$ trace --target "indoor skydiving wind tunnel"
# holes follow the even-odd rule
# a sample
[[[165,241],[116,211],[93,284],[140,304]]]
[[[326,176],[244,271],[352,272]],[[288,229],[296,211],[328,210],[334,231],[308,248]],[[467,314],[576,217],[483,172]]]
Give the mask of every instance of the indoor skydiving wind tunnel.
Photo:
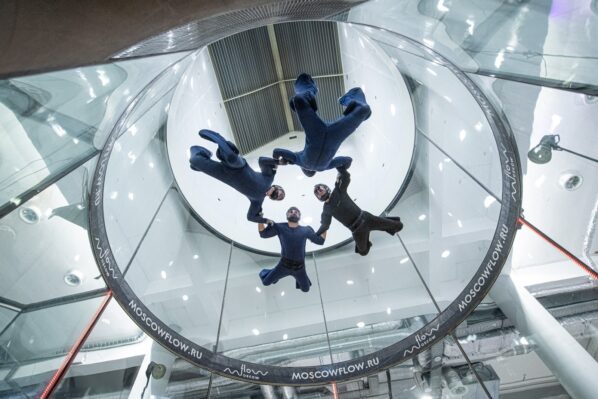
[[[592,47],[583,47],[595,26],[590,5],[494,2],[480,6],[421,1],[377,2],[360,4],[330,21],[298,22],[258,26],[200,47],[199,25],[190,25],[155,37],[118,55],[108,64],[8,79],[0,82],[0,199],[0,264],[0,397],[339,398],[493,398],[594,397],[597,353],[596,223],[595,107]],[[281,256],[277,239],[260,239],[256,224],[245,220],[249,201],[229,186],[189,168],[189,147],[202,144],[215,154],[216,146],[197,136],[200,129],[216,130],[233,143],[256,171],[259,157],[281,147],[299,151],[305,142],[301,124],[288,105],[295,78],[304,71],[313,76],[318,88],[318,115],[329,122],[342,116],[338,99],[353,86],[362,88],[373,113],[341,146],[337,154],[353,157],[349,195],[361,208],[377,215],[400,216],[405,226],[397,236],[373,231],[371,251],[364,258],[355,253],[350,231],[334,220],[323,246],[308,246],[305,268],[313,284],[308,293],[297,290],[291,277],[263,287],[258,272],[274,266]],[[302,209],[301,225],[319,226],[322,204],[313,195],[314,183],[335,184],[336,169],[308,177],[295,165],[278,166],[275,182],[286,189],[284,201],[263,201],[264,216],[282,222],[290,205]],[[576,34],[566,52],[556,38],[567,26]]]

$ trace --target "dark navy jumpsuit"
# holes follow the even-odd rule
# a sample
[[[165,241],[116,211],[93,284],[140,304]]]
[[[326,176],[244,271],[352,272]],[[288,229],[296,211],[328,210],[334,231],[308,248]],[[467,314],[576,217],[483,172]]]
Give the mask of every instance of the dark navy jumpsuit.
[[[262,214],[262,204],[268,190],[271,186],[276,172],[277,163],[274,159],[266,157],[259,157],[259,164],[262,173],[256,172],[247,164],[246,160],[242,157],[234,143],[227,141],[218,133],[207,130],[200,130],[200,136],[218,144],[217,157],[221,162],[210,159],[212,153],[207,149],[198,145],[191,147],[190,165],[191,169],[205,173],[237,190],[248,198],[251,204],[247,214],[247,220],[258,223],[266,223],[268,219],[264,218]]]
[[[315,83],[308,74],[300,74],[295,83],[295,96],[290,99],[291,108],[296,112],[305,132],[305,145],[303,150],[298,152],[277,148],[272,152],[275,159],[283,158],[287,163],[299,165],[307,176],[312,176],[317,172],[339,167],[349,168],[353,158],[345,156],[335,157],[337,151],[344,140],[357,129],[359,125],[371,115],[371,111],[364,94],[360,88],[353,88],[339,99],[340,104],[346,107],[342,117],[332,123],[324,122],[317,114],[317,104],[315,98],[317,91]]]
[[[281,246],[281,258],[277,265],[272,269],[263,269],[259,274],[263,284],[267,286],[271,284],[275,284],[278,280],[287,276],[293,276],[296,281],[296,288],[300,289],[304,292],[308,292],[312,283],[306,273],[305,264],[305,252],[306,240],[309,240],[318,245],[322,245],[325,241],[323,237],[315,234],[314,230],[308,226],[303,226],[291,227],[286,223],[276,223],[267,226],[259,235],[263,238],[269,238],[278,235]]]

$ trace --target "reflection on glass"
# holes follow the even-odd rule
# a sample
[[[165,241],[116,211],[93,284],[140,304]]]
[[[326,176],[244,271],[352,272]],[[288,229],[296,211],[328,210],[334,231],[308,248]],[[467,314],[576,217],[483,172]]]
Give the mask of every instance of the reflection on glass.
[[[416,128],[421,138],[438,147],[445,156],[433,164],[428,165],[431,174],[433,168],[442,173],[446,163],[455,162],[491,191],[490,192],[499,199],[502,192],[502,181],[498,147],[485,115],[476,100],[459,79],[446,67],[440,66],[418,48],[403,39],[394,39],[399,41],[400,46],[385,44],[380,45],[411,84],[413,101],[416,118]]]
[[[158,211],[154,222],[145,236],[126,276],[127,281],[144,304],[166,324],[187,338],[209,349],[216,343],[219,319],[225,284],[230,244],[210,234],[190,216],[182,205],[175,190],[170,190]]]
[[[322,293],[322,297],[331,347],[335,362],[344,361],[382,349],[408,336],[425,324],[420,315],[437,313],[430,298],[398,239],[383,232],[372,232],[370,239],[373,245],[367,257],[363,258],[355,253],[353,243],[332,252],[315,256]],[[409,261],[401,263],[401,258]]]
[[[0,153],[3,161],[0,165],[0,206],[12,201],[18,205],[21,195],[40,184],[53,181],[59,175],[96,152],[104,143],[105,138],[127,106],[131,103],[139,91],[168,65],[187,54],[179,53],[121,62],[113,64],[78,68],[0,81]]]
[[[119,126],[118,138],[114,144],[105,175],[104,198],[104,206],[106,230],[117,262],[123,271],[133,261],[132,257],[139,246],[147,229],[156,219],[156,213],[164,200],[165,196],[173,181],[164,144],[165,133],[169,107],[174,92],[173,88],[180,78],[180,74],[189,61],[188,56],[163,72],[148,88]]]
[[[271,268],[278,263],[279,258],[259,255],[235,248],[232,255],[227,289],[222,316],[222,321],[218,351],[230,357],[262,364],[285,366],[298,366],[326,364],[330,363],[330,359],[315,267],[308,257],[306,261],[306,270],[312,282],[311,290],[307,294],[295,288],[295,280],[291,277],[284,278],[269,286],[263,286],[258,273],[265,268]]]
[[[521,79],[559,87],[581,87],[585,84],[597,84],[596,76],[593,72],[596,68],[594,39],[596,35],[598,15],[588,1],[512,2],[492,0],[481,3],[419,0],[408,5],[390,0],[364,3],[351,10],[347,21],[378,26],[408,36],[425,44],[449,58],[463,70],[515,79]]]
[[[127,77],[126,71],[115,65],[103,65],[0,81],[0,135],[3,161],[0,171],[0,205],[31,188],[44,179],[57,174],[76,162],[95,152],[94,137],[105,113],[108,98]]]
[[[410,255],[409,262],[414,261],[441,310],[445,309],[470,280],[485,256],[496,228],[500,205],[478,184],[452,162],[446,162],[446,156],[426,141],[422,139],[411,185],[416,189],[402,197],[391,213],[400,215],[406,227],[400,234]],[[434,168],[438,164],[443,165],[442,171]]]
[[[95,158],[75,170],[4,217],[0,226],[0,286],[1,296],[25,304],[38,302],[98,289],[105,286],[102,279],[95,279],[99,275],[89,243],[87,231],[87,197],[88,177],[95,166]]]
[[[145,358],[152,358],[151,342],[120,308],[116,301],[111,300],[63,378],[51,397],[60,398],[83,398],[92,395],[114,395],[125,396],[131,393],[133,388],[139,386],[143,387],[146,378],[143,372],[139,372]]]
[[[101,298],[94,298],[88,300],[55,306],[21,314],[0,337],[0,370],[6,371],[5,381],[19,394],[38,394],[62,363],[64,357],[81,334],[101,302]]]
[[[4,331],[17,315],[17,311],[0,306],[0,332]]]

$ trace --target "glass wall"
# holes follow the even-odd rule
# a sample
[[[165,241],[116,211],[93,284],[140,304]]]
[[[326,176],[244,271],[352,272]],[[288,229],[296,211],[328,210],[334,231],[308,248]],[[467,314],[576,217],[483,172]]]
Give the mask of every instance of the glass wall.
[[[399,198],[382,215],[400,216],[406,227],[397,237],[381,231],[371,233],[372,249],[366,258],[356,255],[353,242],[309,255],[304,268],[313,283],[308,294],[297,290],[292,277],[264,287],[258,273],[277,264],[280,257],[225,241],[184,200],[169,165],[165,132],[175,92],[189,60],[168,68],[181,54],[0,82],[0,151],[7,162],[0,163],[0,204],[9,204],[0,224],[0,292],[7,307],[0,307],[0,396],[38,395],[92,317],[106,288],[93,257],[88,234],[88,190],[99,150],[116,124],[118,131],[103,193],[106,230],[114,256],[128,284],[145,306],[168,327],[213,354],[260,365],[287,367],[324,366],[355,359],[389,347],[414,333],[448,307],[469,282],[487,252],[498,222],[503,185],[497,147],[489,124],[477,102],[451,72],[408,41],[370,27],[353,27],[393,61],[408,85],[415,114],[417,146],[409,179]],[[378,25],[414,37],[458,63],[490,97],[515,134],[524,172],[524,216],[580,259],[592,264],[592,244],[578,245],[592,235],[592,207],[597,198],[596,165],[566,152],[556,152],[548,165],[527,164],[527,154],[545,134],[559,134],[562,146],[591,153],[597,102],[590,96],[535,85],[548,84],[561,88],[574,83],[595,84],[585,38],[594,28],[594,16],[574,3],[494,2],[491,6],[450,4],[441,1],[387,2],[367,3],[348,13],[352,22]],[[496,395],[517,391],[527,375],[544,385],[538,394],[562,394],[562,387],[534,352],[533,338],[521,335],[489,300],[442,342],[387,371],[345,383],[298,387],[261,385],[241,382],[200,369],[153,342],[112,299],[56,391],[54,397],[127,396],[245,398],[420,397],[424,395]],[[518,233],[510,265],[532,292],[548,296],[563,280],[582,285],[559,303],[564,307],[581,304],[579,313],[564,314],[552,297],[543,301],[595,359],[598,352],[594,297],[586,276],[570,259],[526,228]],[[552,37],[569,28],[572,42],[570,56],[557,49]],[[137,97],[143,86],[163,70],[163,74]],[[579,31],[578,21],[588,21],[588,31]]]

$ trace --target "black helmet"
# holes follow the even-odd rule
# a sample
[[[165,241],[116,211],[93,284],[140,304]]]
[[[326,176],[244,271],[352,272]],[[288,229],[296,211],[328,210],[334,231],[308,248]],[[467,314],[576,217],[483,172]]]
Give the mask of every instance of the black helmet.
[[[289,208],[286,213],[287,221],[291,222],[296,223],[301,219],[301,214],[300,210],[296,207],[292,206],[294,207]]]
[[[330,188],[327,185],[319,183],[321,184],[316,184],[314,187],[314,194],[320,201],[324,202],[328,200],[330,196],[331,192]]]
[[[274,189],[272,193],[269,196],[270,199],[277,201],[283,200],[285,196],[285,192],[283,188],[281,186],[277,185],[272,185],[271,187],[275,188]]]

